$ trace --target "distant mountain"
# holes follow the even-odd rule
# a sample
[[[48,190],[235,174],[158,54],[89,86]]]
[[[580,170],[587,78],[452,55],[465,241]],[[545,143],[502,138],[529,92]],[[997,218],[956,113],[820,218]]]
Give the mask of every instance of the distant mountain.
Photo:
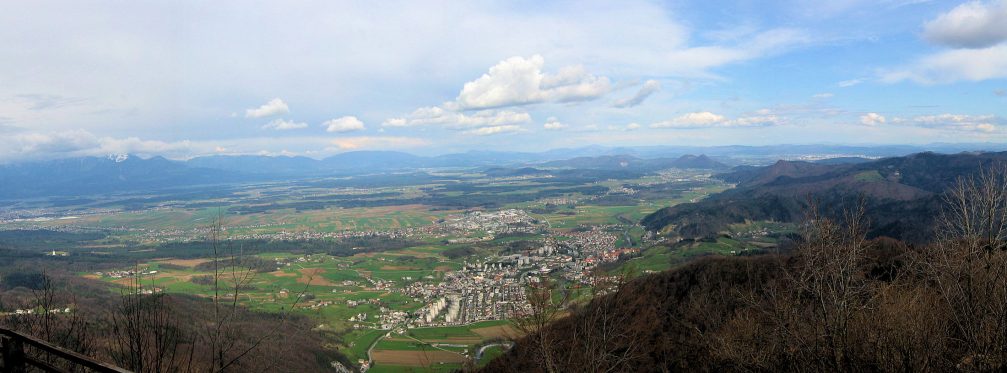
[[[545,159],[554,159],[543,153],[511,152],[487,151],[468,151],[470,152],[449,154],[432,157],[432,164],[441,167],[461,167],[484,166],[495,166],[510,165],[535,161]],[[571,154],[565,158],[574,157]]]
[[[894,156],[919,148],[910,146],[858,147],[817,145],[780,145],[756,147],[738,146],[704,147],[664,146],[642,147],[615,147],[593,146],[536,152],[476,151],[435,156],[419,156],[403,152],[385,151],[357,151],[338,154],[322,160],[303,157],[239,155],[198,157],[185,161],[173,161],[158,157],[144,159],[134,156],[88,157],[46,161],[35,161],[0,165],[0,198],[27,198],[31,197],[126,191],[144,191],[204,184],[275,180],[284,180],[413,171],[417,169],[446,167],[469,168],[497,168],[550,167],[566,169],[565,175],[583,177],[613,172],[636,175],[671,168],[690,168],[722,171],[729,168],[719,160],[726,159],[732,163],[763,164],[770,155],[781,154],[780,158],[791,159],[811,155],[836,155],[833,159],[814,162],[794,162],[778,163],[767,169],[745,166],[737,167],[724,179],[736,183],[753,181],[745,178],[755,177],[774,179],[779,176],[797,177],[814,174],[818,170],[829,170],[834,166],[852,167],[858,164],[874,164],[862,157]],[[996,147],[990,144],[934,145],[937,149]]]
[[[876,160],[876,159],[861,157],[835,157],[833,158],[827,158],[814,161],[812,162],[819,164],[848,164],[865,163],[870,162]]]
[[[719,162],[708,157],[704,154],[697,156],[687,154],[680,157],[671,163],[673,168],[694,169],[708,169],[719,170],[729,168],[726,164]]]
[[[585,168],[586,169],[610,169],[641,168],[647,161],[630,155],[615,155],[613,156],[579,157],[570,159],[553,161],[542,163],[541,166],[550,167]]]
[[[132,190],[155,190],[174,187],[231,182],[241,178],[238,174],[205,168],[191,167],[182,162],[173,161],[160,157],[145,159],[130,155],[115,155],[107,157],[86,157],[24,163],[9,165],[0,165],[0,198],[26,198],[42,196],[69,195],[83,195]]]
[[[304,157],[270,156],[210,156],[193,158],[185,163],[189,165],[251,174],[289,177],[294,176],[318,176],[385,172],[392,171],[413,170],[417,168],[494,166],[516,164],[538,159],[528,153],[494,152],[472,152],[444,155],[433,157],[424,157],[402,152],[388,151],[354,151],[339,154],[320,160]]]
[[[189,166],[201,168],[206,168],[253,174],[270,174],[283,175],[312,174],[321,172],[323,168],[321,162],[312,158],[302,157],[273,156],[237,155],[235,156],[209,156],[193,158],[184,163]]]
[[[803,218],[810,199],[817,200],[821,209],[837,211],[850,206],[862,196],[867,204],[872,236],[885,236],[917,242],[927,239],[940,205],[940,196],[958,177],[972,174],[994,163],[1007,161],[1007,153],[965,153],[946,155],[928,152],[861,163],[845,164],[820,164],[808,162],[780,161],[765,167],[741,167],[717,176],[729,182],[737,183],[737,187],[695,203],[689,203],[662,209],[644,218],[642,223],[651,230],[670,232],[690,239],[717,234],[730,224],[754,220],[770,220],[796,222]]]
[[[691,155],[684,155],[678,158],[666,158],[644,159],[629,155],[612,155],[614,156],[579,157],[566,160],[554,161],[542,163],[541,166],[550,167],[563,167],[585,169],[598,169],[615,170],[619,169],[643,171],[652,171],[671,168],[694,169],[725,169],[729,167],[704,155],[695,156]]]
[[[758,185],[773,181],[781,177],[788,177],[792,178],[819,175],[833,170],[832,165],[821,164],[802,161],[787,161],[781,160],[769,166],[763,167],[742,166],[741,168],[737,168],[732,172],[721,175],[720,178],[726,181],[734,183],[741,183],[751,185]]]
[[[385,151],[356,151],[338,154],[334,156],[326,158],[319,162],[324,170],[336,172],[343,171],[355,171],[374,172],[413,169],[420,167],[432,167],[433,162],[428,158],[418,156],[403,152]]]

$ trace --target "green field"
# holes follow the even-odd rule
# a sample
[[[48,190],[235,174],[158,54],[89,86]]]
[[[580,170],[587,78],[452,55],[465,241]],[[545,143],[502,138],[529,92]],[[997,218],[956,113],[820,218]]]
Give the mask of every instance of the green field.
[[[636,223],[648,214],[671,205],[693,201],[727,188],[723,183],[711,182],[660,198],[616,198],[604,203],[594,203],[599,196],[571,194],[567,203],[545,209],[542,201],[503,204],[497,208],[523,208],[534,220],[535,233],[509,233],[485,240],[490,230],[480,228],[447,234],[410,237],[411,247],[346,256],[284,252],[256,253],[263,262],[281,261],[278,270],[255,273],[244,285],[238,302],[254,310],[273,313],[294,312],[314,318],[319,328],[340,336],[336,346],[353,362],[367,359],[371,347],[387,356],[398,353],[398,365],[377,362],[370,371],[451,371],[461,367],[456,361],[449,363],[433,362],[428,366],[405,366],[401,359],[411,352],[426,351],[472,357],[479,346],[490,340],[515,336],[509,321],[489,321],[459,326],[409,328],[404,334],[378,329],[382,309],[414,313],[426,304],[403,294],[401,289],[411,283],[439,284],[447,273],[461,269],[465,261],[494,257],[504,249],[551,237],[559,241],[568,240],[573,229],[596,226],[616,238],[615,247],[644,247],[645,229]],[[239,204],[225,209],[170,207],[115,214],[88,216],[61,222],[106,227],[130,226],[149,230],[174,229],[180,231],[205,229],[217,217],[226,228],[224,238],[302,232],[322,233],[389,230],[429,226],[457,217],[465,212],[417,205],[342,208],[330,207],[300,211],[296,209],[270,209],[248,214],[235,212],[256,206]],[[205,281],[211,270],[198,265],[205,260],[154,257],[139,266],[152,273],[145,284],[165,292],[210,297],[215,292]],[[713,242],[698,242],[670,247],[659,245],[644,249],[641,256],[621,265],[638,271],[667,269],[688,258],[708,254],[728,255],[746,246],[744,242],[722,237]],[[458,197],[488,195],[510,196],[554,190],[559,187],[518,180],[480,184],[480,188],[521,188],[502,192],[448,191],[443,194]],[[588,185],[622,190],[626,185],[668,182],[664,177],[650,176],[639,179],[599,181]],[[471,248],[471,257],[451,259],[444,255],[445,250]],[[417,196],[429,192],[419,186],[385,190]],[[285,192],[283,188],[269,187],[247,192],[253,196]],[[113,236],[143,241],[143,231],[130,231]],[[504,352],[498,347],[489,349],[481,364]],[[741,232],[764,228],[756,224],[736,227]],[[454,238],[481,239],[470,243],[447,243]],[[590,297],[590,288],[583,287],[577,299]],[[222,281],[225,287],[235,285],[227,276],[227,267]],[[274,204],[299,200],[280,196]],[[101,280],[125,285],[125,281],[105,277]]]
[[[711,255],[718,255],[727,256],[736,255],[742,252],[747,248],[756,248],[750,244],[726,237],[719,237],[713,242],[705,242],[701,241],[677,243],[671,246],[657,245],[643,250],[640,257],[634,258],[624,263],[612,272],[616,272],[631,269],[636,272],[645,271],[662,271],[700,256]]]

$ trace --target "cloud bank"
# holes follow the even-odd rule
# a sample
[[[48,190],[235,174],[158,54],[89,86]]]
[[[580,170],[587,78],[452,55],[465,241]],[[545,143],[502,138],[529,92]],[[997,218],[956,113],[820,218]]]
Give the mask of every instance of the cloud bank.
[[[248,118],[260,118],[284,114],[286,114],[290,112],[288,105],[282,100],[278,98],[275,98],[257,108],[247,109],[245,116]]]

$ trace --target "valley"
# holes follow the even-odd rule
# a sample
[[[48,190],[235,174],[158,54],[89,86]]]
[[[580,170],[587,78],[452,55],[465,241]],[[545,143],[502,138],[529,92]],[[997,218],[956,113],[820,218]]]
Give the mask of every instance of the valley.
[[[329,336],[330,345],[354,365],[374,371],[409,369],[448,372],[474,360],[481,348],[498,355],[500,342],[519,339],[520,333],[509,321],[528,312],[525,287],[540,280],[557,281],[577,290],[576,298],[585,301],[598,278],[630,271],[639,274],[661,271],[696,255],[731,255],[747,246],[740,242],[701,244],[675,250],[659,245],[637,221],[665,206],[697,201],[730,188],[709,170],[674,168],[628,172],[616,169],[541,168],[429,170],[419,174],[329,178],[228,185],[222,188],[196,188],[153,194],[110,194],[72,200],[38,199],[8,210],[0,226],[0,237],[59,237],[61,258],[79,263],[77,276],[109,284],[109,292],[138,281],[144,292],[210,298],[221,288],[238,293],[239,304],[253,311],[277,314],[294,313],[314,319],[314,331]],[[43,256],[52,245],[34,249]]]
[[[789,251],[801,238],[801,217],[813,200],[825,198],[831,212],[861,197],[871,206],[899,203],[904,207],[927,200],[945,183],[930,185],[924,175],[936,164],[968,162],[973,167],[1002,157],[1001,152],[981,155],[936,155],[926,153],[874,161],[781,161],[765,167],[739,166],[729,170],[708,160],[700,163],[717,169],[653,167],[661,161],[631,162],[619,157],[582,158],[540,166],[431,169],[422,171],[228,184],[223,187],[197,187],[161,192],[106,194],[68,200],[57,197],[22,200],[7,209],[0,225],[0,241],[19,251],[33,253],[40,262],[64,261],[78,278],[102,284],[113,294],[139,284],[141,293],[216,299],[222,291],[252,313],[305,316],[326,341],[324,348],[343,356],[330,364],[374,371],[451,371],[490,362],[479,350],[490,356],[502,353],[524,334],[516,322],[532,312],[528,290],[546,282],[563,289],[566,306],[589,303],[594,293],[611,291],[602,283],[660,273],[708,257],[748,257]],[[914,232],[881,225],[893,237]],[[888,215],[868,215],[883,223]]]

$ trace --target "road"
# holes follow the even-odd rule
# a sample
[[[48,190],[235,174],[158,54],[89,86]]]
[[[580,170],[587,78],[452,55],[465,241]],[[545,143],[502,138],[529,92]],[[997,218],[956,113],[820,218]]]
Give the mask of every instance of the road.
[[[509,342],[503,342],[501,343],[494,343],[483,346],[478,350],[475,356],[475,363],[479,363],[483,355],[485,350],[491,347],[498,346],[505,347],[503,348],[508,349],[512,347],[513,343]]]
[[[367,354],[368,364],[373,367],[374,362],[372,356],[372,350],[375,348],[379,341],[388,336],[391,332],[392,331],[390,331],[375,339],[367,349]]]

